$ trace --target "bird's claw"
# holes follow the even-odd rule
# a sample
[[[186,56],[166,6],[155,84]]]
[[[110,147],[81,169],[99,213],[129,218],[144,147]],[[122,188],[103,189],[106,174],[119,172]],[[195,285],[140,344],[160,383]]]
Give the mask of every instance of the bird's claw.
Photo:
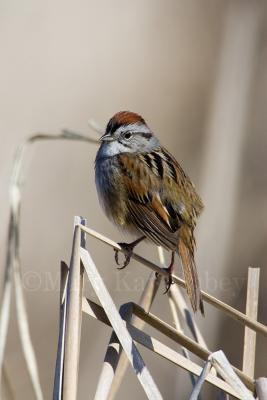
[[[171,273],[168,278],[165,278],[165,282],[166,288],[163,294],[169,293],[168,292],[172,284],[174,284],[174,282],[172,278],[172,277]]]
[[[123,249],[125,258],[123,265],[116,268],[120,270],[125,268],[130,262],[132,256],[133,250],[133,246],[130,245],[132,244],[124,243],[118,243],[119,246]],[[120,265],[119,258],[119,251],[118,249],[114,249],[115,251],[115,260],[117,265]]]
[[[164,292],[162,293],[164,294],[168,293],[169,289],[170,289],[171,285],[175,283],[172,278],[172,274],[169,272],[169,268],[166,268],[166,269],[169,273],[169,277],[167,278],[165,278],[165,287],[166,287]],[[155,272],[155,277],[158,278],[159,274],[158,272]]]

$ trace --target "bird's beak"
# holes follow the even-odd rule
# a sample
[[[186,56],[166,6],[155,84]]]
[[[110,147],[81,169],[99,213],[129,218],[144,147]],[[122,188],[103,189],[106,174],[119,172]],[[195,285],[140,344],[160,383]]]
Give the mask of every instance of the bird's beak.
[[[105,134],[101,136],[99,140],[100,142],[107,141],[112,141],[113,139],[112,135],[108,134],[105,133]]]

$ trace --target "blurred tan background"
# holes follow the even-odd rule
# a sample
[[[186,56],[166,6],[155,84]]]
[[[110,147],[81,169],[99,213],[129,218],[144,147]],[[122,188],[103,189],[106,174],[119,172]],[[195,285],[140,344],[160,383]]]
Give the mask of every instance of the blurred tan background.
[[[248,266],[261,267],[261,288],[259,320],[267,324],[266,290],[267,184],[266,160],[267,156],[267,1],[226,0],[122,1],[31,1],[1,0],[0,5],[0,44],[1,52],[0,75],[0,157],[1,279],[3,275],[9,210],[8,199],[8,185],[15,148],[29,135],[36,132],[56,133],[65,127],[93,135],[86,122],[92,117],[103,127],[114,113],[120,110],[131,110],[142,114],[161,141],[179,160],[198,188],[207,206],[198,227],[198,265],[203,289],[241,310],[245,310],[246,279]],[[119,241],[123,238],[106,218],[99,207],[94,186],[94,159],[97,147],[89,144],[65,142],[46,142],[33,145],[28,154],[23,191],[21,237],[22,272],[32,337],[36,351],[44,398],[51,399],[57,339],[59,291],[59,265],[61,258],[69,262],[74,214],[86,217],[89,226]],[[117,305],[138,299],[150,271],[134,262],[123,272],[116,271],[112,250],[90,238],[88,246]],[[79,399],[93,399],[110,331],[98,322],[83,318],[79,384]],[[197,318],[211,350],[222,348],[232,362],[242,367],[243,328],[206,305],[206,319]],[[142,354],[165,399],[187,399],[190,392],[189,375],[142,349]],[[30,400],[34,397],[21,352],[13,306],[5,360],[15,399]],[[128,371],[117,399],[145,399],[144,394],[132,371]],[[172,324],[163,286],[151,311]],[[266,340],[258,338],[256,376],[266,375]],[[137,251],[156,261],[156,247],[143,245]],[[93,297],[90,286],[85,289]],[[216,398],[210,394],[205,398]]]

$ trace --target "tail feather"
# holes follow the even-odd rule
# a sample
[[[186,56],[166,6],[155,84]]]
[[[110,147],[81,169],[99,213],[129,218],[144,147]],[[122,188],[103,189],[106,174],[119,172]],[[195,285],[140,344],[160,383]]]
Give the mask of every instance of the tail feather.
[[[185,281],[186,289],[188,295],[194,312],[198,311],[199,308],[202,314],[204,316],[204,306],[200,289],[199,281],[196,266],[195,264],[193,251],[190,250],[184,243],[181,238],[178,243],[178,250],[182,263],[184,277]]]

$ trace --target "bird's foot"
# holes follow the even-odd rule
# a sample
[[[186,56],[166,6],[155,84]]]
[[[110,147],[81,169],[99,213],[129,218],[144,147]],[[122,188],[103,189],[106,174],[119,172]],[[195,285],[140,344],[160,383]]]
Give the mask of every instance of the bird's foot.
[[[169,268],[170,267],[163,269],[167,271],[168,272],[169,272],[169,278],[165,277],[165,292],[164,290],[163,294],[166,294],[169,290],[172,284],[174,284],[174,282],[172,278],[172,272],[169,271]],[[156,278],[158,278],[159,274],[157,271],[155,274]]]
[[[132,256],[133,250],[135,246],[131,243],[118,243],[118,244],[122,249],[125,257],[123,265],[117,268],[118,269],[124,269],[130,262]],[[115,260],[117,265],[120,265],[119,258],[119,250],[115,249]]]
[[[168,293],[169,290],[171,286],[174,282],[172,278],[172,276],[174,265],[174,260],[175,254],[173,251],[172,254],[171,262],[168,268],[166,268],[164,269],[168,272],[169,276],[165,278],[165,284],[166,290],[165,288],[164,294]]]
[[[125,258],[123,265],[117,268],[118,269],[123,269],[130,263],[134,248],[138,244],[143,240],[145,239],[145,236],[142,236],[142,237],[138,239],[133,242],[129,243],[118,243],[118,244],[121,248],[123,251]],[[115,253],[115,260],[118,266],[119,264],[120,266],[119,257],[119,251],[118,249],[114,249]]]
[[[174,284],[174,282],[172,278],[172,274],[170,273],[168,278],[165,278],[165,290],[163,294],[169,293],[168,292],[172,284]],[[168,270],[168,268],[165,269]]]

